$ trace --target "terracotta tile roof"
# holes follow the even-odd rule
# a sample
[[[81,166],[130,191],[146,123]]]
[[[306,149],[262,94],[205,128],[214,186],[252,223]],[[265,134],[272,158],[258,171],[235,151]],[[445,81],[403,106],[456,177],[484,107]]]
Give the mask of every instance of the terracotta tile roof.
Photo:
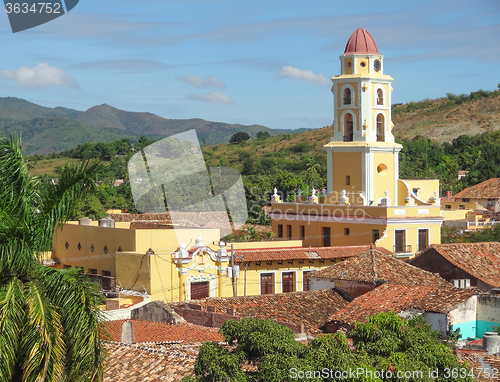
[[[498,355],[494,356],[488,355],[485,356],[485,361],[494,368],[500,371],[500,356]]]
[[[473,186],[465,189],[455,195],[455,198],[459,198],[482,199],[500,199],[500,178],[492,178]]]
[[[304,329],[309,332],[315,330],[326,322],[327,318],[340,308],[344,307],[348,303],[338,294],[330,289],[323,290],[250,296],[219,298],[209,298],[201,300],[196,300],[196,304],[204,306],[215,306],[216,312],[226,314],[230,308],[235,308],[237,316],[246,317],[256,317],[262,319],[274,319],[278,321],[298,325],[304,324]]]
[[[451,286],[446,288],[433,286],[413,285],[404,285],[389,282],[384,284],[365,294],[356,298],[346,306],[335,313],[330,318],[329,322],[336,321],[348,324],[354,323],[355,321],[366,322],[367,317],[378,313],[391,311],[400,312],[414,309],[427,312],[446,313],[448,312],[477,293],[477,289],[465,289],[455,288]]]
[[[105,326],[110,335],[109,341],[121,342],[122,336],[122,329],[124,321],[130,321],[132,324],[132,343],[153,343],[179,341],[185,344],[190,343],[194,343],[210,341],[220,342],[224,340],[217,328],[210,328],[187,323],[183,323],[175,325],[167,323],[141,320],[116,320],[114,321],[106,321]]]
[[[500,287],[500,242],[483,242],[481,243],[467,243],[437,244],[433,245],[416,257],[424,256],[427,252],[434,248],[437,252],[452,264],[491,286],[496,288]]]
[[[369,250],[324,269],[308,274],[308,277],[320,278],[334,280],[344,280],[371,283],[390,281],[404,284],[429,285],[449,287],[451,284],[436,274],[418,268],[383,252],[378,248]]]
[[[172,211],[172,213],[167,212],[163,213],[132,214],[128,213],[118,214],[109,214],[109,217],[113,218],[116,222],[142,222],[147,221],[161,225],[166,225],[174,223],[186,226],[200,227],[212,224],[218,222],[223,222],[227,220],[227,214],[225,211],[197,212]],[[172,221],[171,215],[174,215],[174,221]]]
[[[196,355],[184,354],[177,350],[151,348],[112,343],[105,343],[104,347],[107,352],[103,382],[174,382],[181,381],[184,376],[194,376],[194,366],[195,360],[198,350],[196,350]]]
[[[474,375],[474,382],[498,382],[498,373],[494,376],[485,374],[485,363],[495,369],[500,370],[500,357],[496,356],[490,356],[486,353],[482,351],[468,351],[461,349],[457,349],[457,357],[460,362],[467,361],[472,369],[475,370]]]
[[[296,260],[323,259],[331,259],[353,257],[369,249],[370,245],[362,245],[358,246],[312,247],[260,248],[262,249],[245,249],[235,250],[236,262],[247,262]],[[388,254],[391,253],[385,249],[380,248],[380,250]]]

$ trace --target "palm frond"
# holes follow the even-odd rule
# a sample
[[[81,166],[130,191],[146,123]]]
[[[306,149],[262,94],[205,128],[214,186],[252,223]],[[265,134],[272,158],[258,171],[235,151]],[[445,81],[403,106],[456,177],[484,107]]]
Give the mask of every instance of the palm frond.
[[[40,186],[41,201],[38,207],[40,211],[39,216],[43,224],[43,228],[40,232],[39,242],[40,250],[47,250],[50,245],[56,225],[67,221],[79,201],[84,197],[85,193],[91,192],[95,190],[95,180],[97,175],[103,168],[103,164],[99,161],[92,160],[84,162],[79,165],[69,165],[64,167],[56,184],[50,182]]]
[[[10,137],[0,136],[0,172],[2,175],[2,181],[0,184],[0,205],[2,210],[8,210],[16,213],[16,215],[22,215],[27,216],[32,214],[30,208],[32,205],[31,198],[35,196],[32,191],[37,187],[37,179],[29,176],[26,163],[23,156],[21,141],[11,135]]]
[[[0,242],[0,287],[11,281],[11,278],[15,277],[21,280],[24,280],[28,278],[33,269],[36,264],[34,254],[32,248],[23,241],[15,237],[10,238],[3,238]]]
[[[3,283],[0,289],[0,381],[10,381],[16,371],[15,366],[17,364],[20,336],[21,330],[24,325],[24,318],[23,299],[21,283],[17,278],[12,278],[7,282]]]
[[[66,365],[68,382],[88,382],[100,380],[102,376],[102,367],[105,355],[99,337],[101,331],[102,313],[98,306],[104,301],[97,284],[88,281],[85,275],[81,274],[79,269],[68,269],[62,270],[50,268],[45,268],[40,270],[47,286],[47,294],[51,301],[61,309],[61,322],[64,328],[64,337],[67,349],[67,361]]]
[[[21,351],[23,362],[22,366],[23,374],[22,380],[27,382],[44,381],[51,381],[58,382],[63,380],[65,368],[65,345],[63,339],[63,328],[60,314],[57,312],[58,308],[50,304],[44,293],[44,285],[39,285],[36,279],[23,285],[23,291],[26,307],[26,312],[27,316],[24,327],[22,331],[21,346]]]

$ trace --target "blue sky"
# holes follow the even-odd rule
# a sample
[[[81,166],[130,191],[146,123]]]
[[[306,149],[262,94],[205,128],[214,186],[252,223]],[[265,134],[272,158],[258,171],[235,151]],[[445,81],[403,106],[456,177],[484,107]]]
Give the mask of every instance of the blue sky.
[[[230,123],[260,124],[273,128],[317,128],[331,124],[333,116],[332,96],[328,79],[340,73],[339,59],[352,32],[361,25],[371,33],[385,58],[384,72],[394,78],[393,103],[441,97],[448,93],[468,93],[479,89],[494,90],[500,82],[500,0],[471,0],[371,1],[345,2],[330,0],[288,1],[162,0],[81,0],[70,13],[46,24],[13,35],[5,13],[0,19],[3,46],[0,64],[0,95],[17,97],[49,107],[62,106],[83,110],[104,103],[128,111],[148,111],[166,118],[199,118]]]

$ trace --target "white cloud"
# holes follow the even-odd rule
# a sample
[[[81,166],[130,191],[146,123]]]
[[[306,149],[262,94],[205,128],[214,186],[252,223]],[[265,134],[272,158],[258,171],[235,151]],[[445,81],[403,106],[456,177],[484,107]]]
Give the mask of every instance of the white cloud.
[[[182,82],[189,84],[198,88],[218,87],[219,88],[225,89],[226,85],[216,77],[209,77],[203,78],[198,76],[192,75],[187,76],[177,77],[176,79]]]
[[[330,86],[331,84],[330,80],[325,76],[321,74],[316,74],[309,70],[304,70],[288,65],[287,66],[283,66],[282,70],[277,73],[280,78],[291,78],[310,83],[315,83],[321,86]]]
[[[221,92],[217,91],[213,91],[209,93],[193,94],[191,94],[187,96],[188,99],[192,99],[199,100],[211,103],[228,104],[233,104],[234,102],[225,94]]]
[[[66,75],[63,70],[58,68],[49,66],[47,63],[40,63],[30,68],[25,67],[21,67],[14,71],[12,70],[2,70],[0,73],[0,78],[17,82],[18,86],[21,88],[42,88],[50,86],[55,86],[60,87],[69,86],[79,88],[78,84],[73,77]]]

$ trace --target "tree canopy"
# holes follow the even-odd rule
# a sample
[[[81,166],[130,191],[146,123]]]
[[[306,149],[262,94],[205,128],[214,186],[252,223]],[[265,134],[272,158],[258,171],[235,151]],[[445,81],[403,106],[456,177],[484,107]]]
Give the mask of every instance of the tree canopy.
[[[102,166],[97,162],[84,162],[78,166],[64,166],[56,183],[28,175],[26,163],[21,150],[21,142],[14,138],[0,137],[0,380],[8,382],[48,381],[87,382],[101,380],[103,355],[99,338],[101,315],[98,305],[103,301],[97,285],[87,281],[79,269],[58,269],[45,267],[41,263],[41,253],[50,249],[53,235],[59,225],[66,221],[83,195],[95,188],[95,177]]]
[[[195,365],[195,378],[187,377],[183,382],[195,382],[234,381],[241,382],[272,381],[279,382],[306,379],[312,381],[390,381],[394,380],[415,381],[473,381],[467,364],[461,365],[447,344],[438,339],[438,335],[425,321],[421,316],[409,319],[400,318],[395,312],[388,312],[369,317],[366,323],[356,323],[348,335],[352,340],[351,346],[343,333],[320,335],[306,345],[295,341],[294,333],[289,328],[279,325],[273,321],[245,318],[240,321],[230,320],[225,322],[220,330],[229,346],[220,345],[215,343],[203,343]]]
[[[230,139],[230,143],[236,144],[250,139],[251,138],[249,134],[245,132],[238,132],[234,134],[233,134]]]

